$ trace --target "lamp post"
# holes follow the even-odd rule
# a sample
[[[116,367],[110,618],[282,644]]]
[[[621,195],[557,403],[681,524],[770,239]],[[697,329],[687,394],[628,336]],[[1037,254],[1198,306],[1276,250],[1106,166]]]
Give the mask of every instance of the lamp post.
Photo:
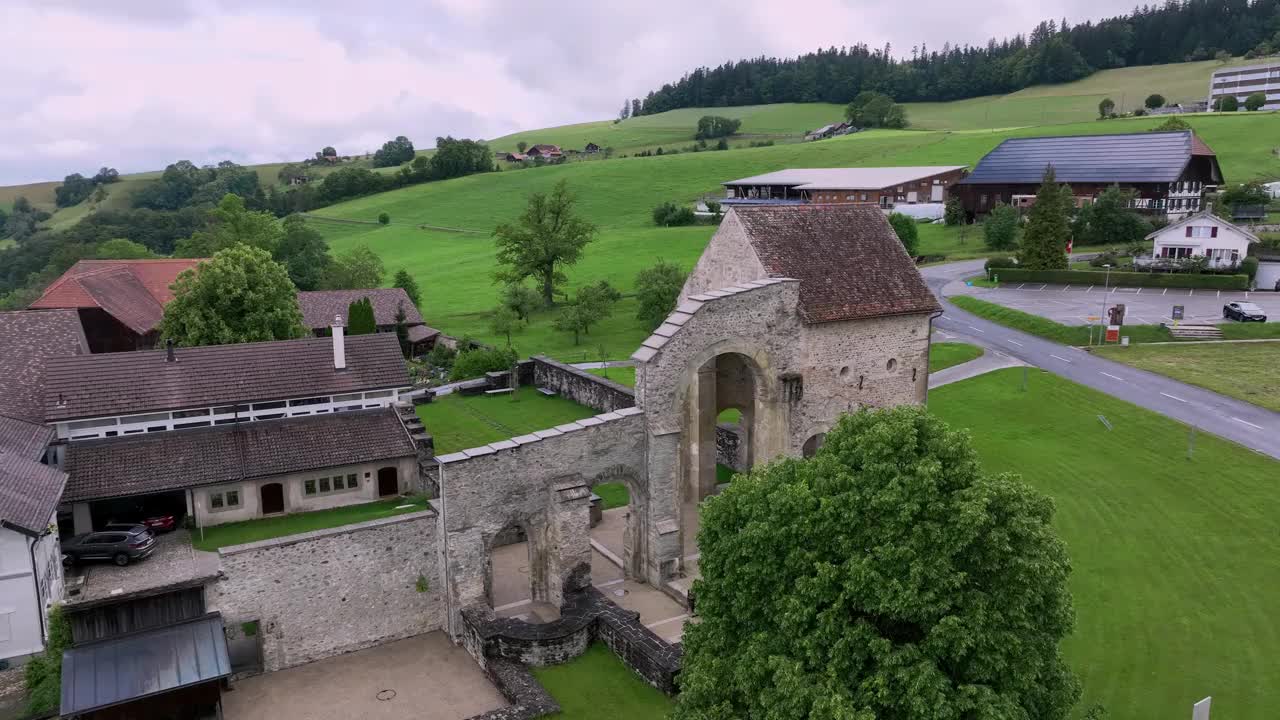
[[[1104,324],[1103,335],[1100,339],[1099,346],[1105,345],[1105,326],[1108,325],[1106,310],[1109,290],[1109,274],[1112,264],[1107,264],[1103,267],[1107,269],[1104,281],[1104,292],[1100,317]]]

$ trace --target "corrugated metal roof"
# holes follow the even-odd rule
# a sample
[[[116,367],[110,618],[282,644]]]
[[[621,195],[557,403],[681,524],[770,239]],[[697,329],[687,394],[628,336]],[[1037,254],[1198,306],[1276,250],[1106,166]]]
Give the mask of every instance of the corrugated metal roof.
[[[189,622],[141,632],[70,648],[63,653],[60,715],[65,716],[93,711],[229,676],[231,669],[222,616],[214,614]]]
[[[1172,132],[1020,138],[1008,138],[984,157],[961,185],[1040,183],[1047,165],[1053,165],[1058,182],[1133,182],[1166,183],[1178,180],[1189,162],[1193,151],[1193,134],[1189,131]]]
[[[802,168],[782,170],[723,183],[727,186],[781,185],[794,186],[798,189],[879,189],[965,168],[965,166],[911,166],[907,167],[838,168]]]

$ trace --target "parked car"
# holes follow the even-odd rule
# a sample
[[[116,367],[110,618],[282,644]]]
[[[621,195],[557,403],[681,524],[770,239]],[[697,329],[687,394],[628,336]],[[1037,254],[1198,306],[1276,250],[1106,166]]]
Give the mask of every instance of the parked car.
[[[111,526],[119,526],[142,525],[157,533],[169,532],[175,529],[177,525],[176,515],[165,513],[139,515],[137,520],[122,520],[114,519],[108,524],[107,529],[120,529]]]
[[[1254,321],[1265,322],[1267,318],[1264,310],[1256,304],[1251,302],[1230,302],[1223,307],[1223,317],[1227,319],[1233,319],[1241,321]]]
[[[125,566],[132,562],[146,558],[153,552],[157,541],[154,535],[143,526],[135,526],[130,530],[104,530],[75,536],[61,543],[61,548],[65,564],[73,564],[89,560],[109,560],[120,566]]]

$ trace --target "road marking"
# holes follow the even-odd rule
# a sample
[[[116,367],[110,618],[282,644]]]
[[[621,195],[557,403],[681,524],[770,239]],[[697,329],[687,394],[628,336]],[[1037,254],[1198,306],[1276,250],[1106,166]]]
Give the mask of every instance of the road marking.
[[[1010,356],[1003,352],[998,350],[994,350],[995,354],[1001,357],[1007,358],[1010,357]]]
[[[1071,286],[1072,285],[1068,284],[1062,290],[1064,293],[1068,291],[1070,291],[1069,290]]]
[[[1017,289],[1021,290],[1024,286],[1025,288],[1026,283],[1023,283],[1019,285]]]
[[[1070,364],[1072,361],[1068,359],[1055,355],[1050,354],[1050,357],[1054,358],[1067,363]]]
[[[1013,340],[1008,340],[1009,343],[1023,348],[1023,344],[1017,341]]]
[[[973,330],[980,333],[985,333],[985,331],[971,325],[966,326]]]
[[[1099,371],[1101,375],[1111,378],[1117,381],[1124,382],[1128,382],[1123,379],[1119,377],[1106,372]]]
[[[938,334],[944,338],[954,338],[955,336],[944,332],[938,329],[937,334]]]
[[[1084,292],[1091,292],[1094,286],[1092,285]]]
[[[1231,416],[1231,419],[1241,423],[1259,430],[1264,429],[1258,425],[1244,420],[1233,416]]]
[[[1167,393],[1161,392],[1160,395],[1185,403],[1189,401],[1178,397]]]
[[[1168,288],[1165,288],[1161,294],[1163,295],[1167,294]]]

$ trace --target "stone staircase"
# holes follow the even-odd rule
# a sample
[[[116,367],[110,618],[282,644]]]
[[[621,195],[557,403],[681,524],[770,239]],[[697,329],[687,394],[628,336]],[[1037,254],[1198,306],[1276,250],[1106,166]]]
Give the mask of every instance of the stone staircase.
[[[1223,339],[1222,331],[1218,326],[1211,324],[1181,324],[1179,325],[1166,325],[1172,337],[1176,339],[1215,340]]]

